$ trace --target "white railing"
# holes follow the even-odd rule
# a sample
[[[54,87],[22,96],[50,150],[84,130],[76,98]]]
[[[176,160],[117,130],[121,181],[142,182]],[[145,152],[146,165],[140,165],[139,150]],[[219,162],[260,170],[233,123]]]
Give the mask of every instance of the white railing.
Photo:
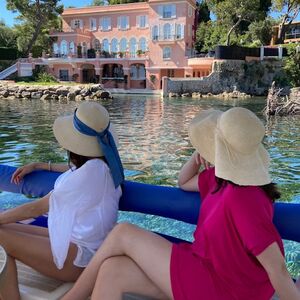
[[[2,80],[6,78],[10,75],[17,71],[17,63],[15,63],[15,64],[9,67],[1,72],[0,73],[0,80]]]

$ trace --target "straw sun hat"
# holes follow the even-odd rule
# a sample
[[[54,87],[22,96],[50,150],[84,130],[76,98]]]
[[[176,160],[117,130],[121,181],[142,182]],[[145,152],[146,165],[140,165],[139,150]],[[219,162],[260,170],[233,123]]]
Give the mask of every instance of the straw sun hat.
[[[242,186],[250,185],[251,186],[259,186],[271,183],[271,181],[268,169],[270,160],[268,153],[262,144],[262,142],[265,132],[264,126],[254,113],[244,108],[236,107],[223,112],[211,109],[202,112],[195,117],[192,121],[189,128],[189,135],[191,143],[204,159],[215,165],[215,176],[225,179]]]
[[[58,117],[54,122],[53,129],[54,134],[59,144],[65,149],[77,154],[89,157],[98,157],[105,156],[95,136],[90,136],[80,133],[74,126],[73,121],[74,115]],[[109,123],[109,115],[106,109],[100,104],[96,102],[88,101],[80,104],[76,112],[76,115],[79,120],[91,128],[98,132],[101,132],[106,129]],[[109,129],[114,139],[116,145],[118,145],[118,137],[114,127],[111,123]]]

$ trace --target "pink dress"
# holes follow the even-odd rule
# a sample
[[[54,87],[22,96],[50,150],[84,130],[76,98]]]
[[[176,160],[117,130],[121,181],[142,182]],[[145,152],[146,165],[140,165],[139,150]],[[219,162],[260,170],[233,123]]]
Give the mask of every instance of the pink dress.
[[[198,183],[202,201],[197,227],[194,233],[194,240],[192,244],[187,243],[173,244],[170,269],[173,295],[175,300],[270,300],[274,291],[266,272],[255,257],[265,250],[272,242],[277,242],[284,255],[282,240],[272,221],[273,217],[273,206],[270,200],[260,188],[251,186],[245,187],[240,187],[228,184],[216,193],[212,194],[216,187],[214,167],[199,174]]]

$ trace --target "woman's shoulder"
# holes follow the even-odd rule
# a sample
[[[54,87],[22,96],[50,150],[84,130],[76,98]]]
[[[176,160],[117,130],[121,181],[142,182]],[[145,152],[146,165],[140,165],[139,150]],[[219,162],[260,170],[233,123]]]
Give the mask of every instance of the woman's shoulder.
[[[84,173],[88,172],[89,174],[92,172],[96,172],[94,173],[99,174],[99,170],[101,170],[103,172],[108,171],[109,169],[106,163],[102,160],[98,158],[94,158],[87,161],[84,165],[77,169],[76,170],[77,173]]]
[[[100,159],[93,159],[89,160],[83,165],[80,168],[68,171],[68,172],[64,178],[59,182],[65,184],[72,183],[73,186],[83,184],[91,184],[96,181],[97,182],[106,175],[109,171],[108,167],[105,162]]]

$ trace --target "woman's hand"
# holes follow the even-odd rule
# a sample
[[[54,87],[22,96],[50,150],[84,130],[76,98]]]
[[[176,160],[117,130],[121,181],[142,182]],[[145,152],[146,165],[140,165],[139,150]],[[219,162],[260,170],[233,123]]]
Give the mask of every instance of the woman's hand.
[[[200,166],[203,165],[205,169],[208,169],[210,166],[208,162],[203,158],[201,156],[196,150],[192,155],[189,160],[182,168],[179,174],[178,180],[178,184],[180,188],[186,191],[199,191],[198,182],[198,175]]]
[[[17,184],[18,184],[23,180],[24,176],[36,170],[36,163],[31,163],[27,164],[18,168],[13,174],[11,178],[11,182]]]
[[[209,169],[211,167],[210,163],[203,158],[197,151],[193,151],[195,152],[193,153],[191,159],[194,160],[199,167],[202,165],[203,165],[205,169]]]

